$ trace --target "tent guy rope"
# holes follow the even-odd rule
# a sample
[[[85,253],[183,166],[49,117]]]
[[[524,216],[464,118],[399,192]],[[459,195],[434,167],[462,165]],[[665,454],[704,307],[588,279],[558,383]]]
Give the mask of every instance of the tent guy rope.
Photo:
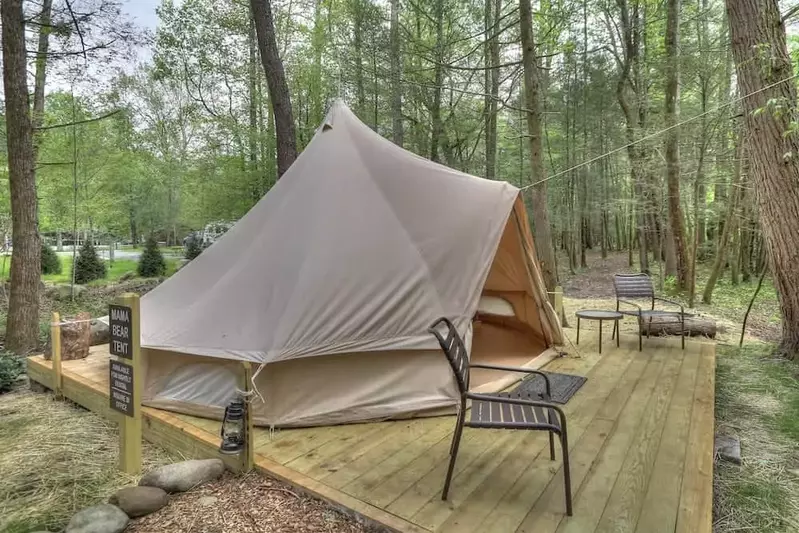
[[[634,141],[618,147],[605,153],[583,162],[528,185],[521,187],[521,191],[534,187],[593,163],[635,145],[665,133],[673,129],[678,128],[697,119],[721,110],[752,96],[799,77],[799,73],[797,73],[742,96],[731,100],[714,108],[699,114],[673,125],[658,131],[654,132]]]

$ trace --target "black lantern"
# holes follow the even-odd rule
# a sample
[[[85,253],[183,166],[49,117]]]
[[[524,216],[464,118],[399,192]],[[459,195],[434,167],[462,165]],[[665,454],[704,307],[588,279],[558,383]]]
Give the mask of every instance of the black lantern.
[[[220,453],[227,455],[238,455],[244,450],[246,436],[245,415],[246,404],[240,397],[231,401],[225,409],[221,430],[221,438]]]

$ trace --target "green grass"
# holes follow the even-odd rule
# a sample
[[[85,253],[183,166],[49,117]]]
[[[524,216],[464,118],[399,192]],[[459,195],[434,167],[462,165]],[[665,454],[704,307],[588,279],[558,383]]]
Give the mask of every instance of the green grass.
[[[721,461],[716,464],[714,489],[715,505],[715,532],[756,531],[760,533],[786,533],[799,530],[799,452],[795,446],[799,435],[799,364],[773,357],[774,345],[749,343],[742,348],[718,345],[716,384],[716,432],[736,434],[741,440],[743,466],[737,466]]]
[[[89,284],[93,286],[102,285],[112,282],[118,281],[120,277],[129,272],[133,272],[137,278],[137,261],[130,259],[117,259],[112,263],[105,261],[108,268],[106,278]],[[60,274],[43,275],[42,280],[46,282],[59,283],[70,283],[71,279],[72,263],[72,257],[60,257],[62,266],[62,270]],[[0,278],[5,279],[9,278],[10,264],[10,257],[6,257],[5,261],[0,257]],[[171,276],[176,271],[179,259],[167,256],[165,259],[167,267],[166,277]]]

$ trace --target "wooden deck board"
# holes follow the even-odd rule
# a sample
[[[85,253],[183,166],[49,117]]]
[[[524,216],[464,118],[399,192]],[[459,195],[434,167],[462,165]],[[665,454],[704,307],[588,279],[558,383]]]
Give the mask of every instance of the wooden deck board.
[[[631,395],[628,396],[612,435],[601,452],[594,469],[590,473],[575,502],[575,508],[579,509],[571,519],[563,521],[557,530],[558,533],[581,533],[594,530],[599,522],[613,486],[632,442],[635,432],[642,417],[646,403],[655,387],[663,366],[664,356],[663,352],[655,352],[646,366],[643,373],[636,383]],[[603,418],[602,413],[607,404],[600,411],[599,418]],[[640,353],[637,360],[641,361]]]
[[[675,532],[680,533],[688,533],[700,531],[712,531],[713,443],[714,439],[715,346],[702,345],[698,372],[694,392],[694,398],[688,442],[688,450],[684,465],[682,489]]]
[[[635,528],[664,426],[667,412],[685,353],[681,351],[668,358],[665,362],[636,433],[616,481],[596,531],[597,533],[624,532],[632,532]]]
[[[567,416],[575,515],[565,517],[561,449],[556,441],[556,461],[550,460],[546,433],[465,429],[447,502],[440,499],[455,420],[452,416],[270,432],[267,428],[256,428],[256,466],[260,469],[373,524],[402,532],[525,533],[632,531],[711,533],[715,346],[689,341],[684,352],[679,349],[679,339],[649,339],[638,353],[636,336],[624,336],[618,349],[606,338],[601,357],[596,351],[597,335],[589,331],[580,341],[579,356],[554,359],[544,369],[588,376],[588,381],[564,408]],[[219,422],[144,407],[144,437],[187,457],[217,457]],[[113,420],[119,415],[109,411],[107,395],[108,365],[107,347],[93,347],[89,359],[63,362],[64,396]],[[30,379],[52,388],[52,363],[34,356],[28,360]]]
[[[682,472],[688,441],[688,433],[699,357],[686,356],[683,361],[679,380],[675,388],[657,455],[636,529],[639,533],[673,533],[675,528],[682,482]]]

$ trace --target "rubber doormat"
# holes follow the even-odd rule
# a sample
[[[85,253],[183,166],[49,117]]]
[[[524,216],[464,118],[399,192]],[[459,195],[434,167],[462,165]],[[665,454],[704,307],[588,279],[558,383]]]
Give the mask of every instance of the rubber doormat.
[[[543,372],[549,378],[552,396],[550,401],[560,404],[566,404],[569,400],[581,387],[588,379],[582,376],[549,372]],[[517,393],[523,396],[530,396],[534,398],[540,398],[545,391],[545,381],[539,376],[532,374],[522,381],[513,392]]]

